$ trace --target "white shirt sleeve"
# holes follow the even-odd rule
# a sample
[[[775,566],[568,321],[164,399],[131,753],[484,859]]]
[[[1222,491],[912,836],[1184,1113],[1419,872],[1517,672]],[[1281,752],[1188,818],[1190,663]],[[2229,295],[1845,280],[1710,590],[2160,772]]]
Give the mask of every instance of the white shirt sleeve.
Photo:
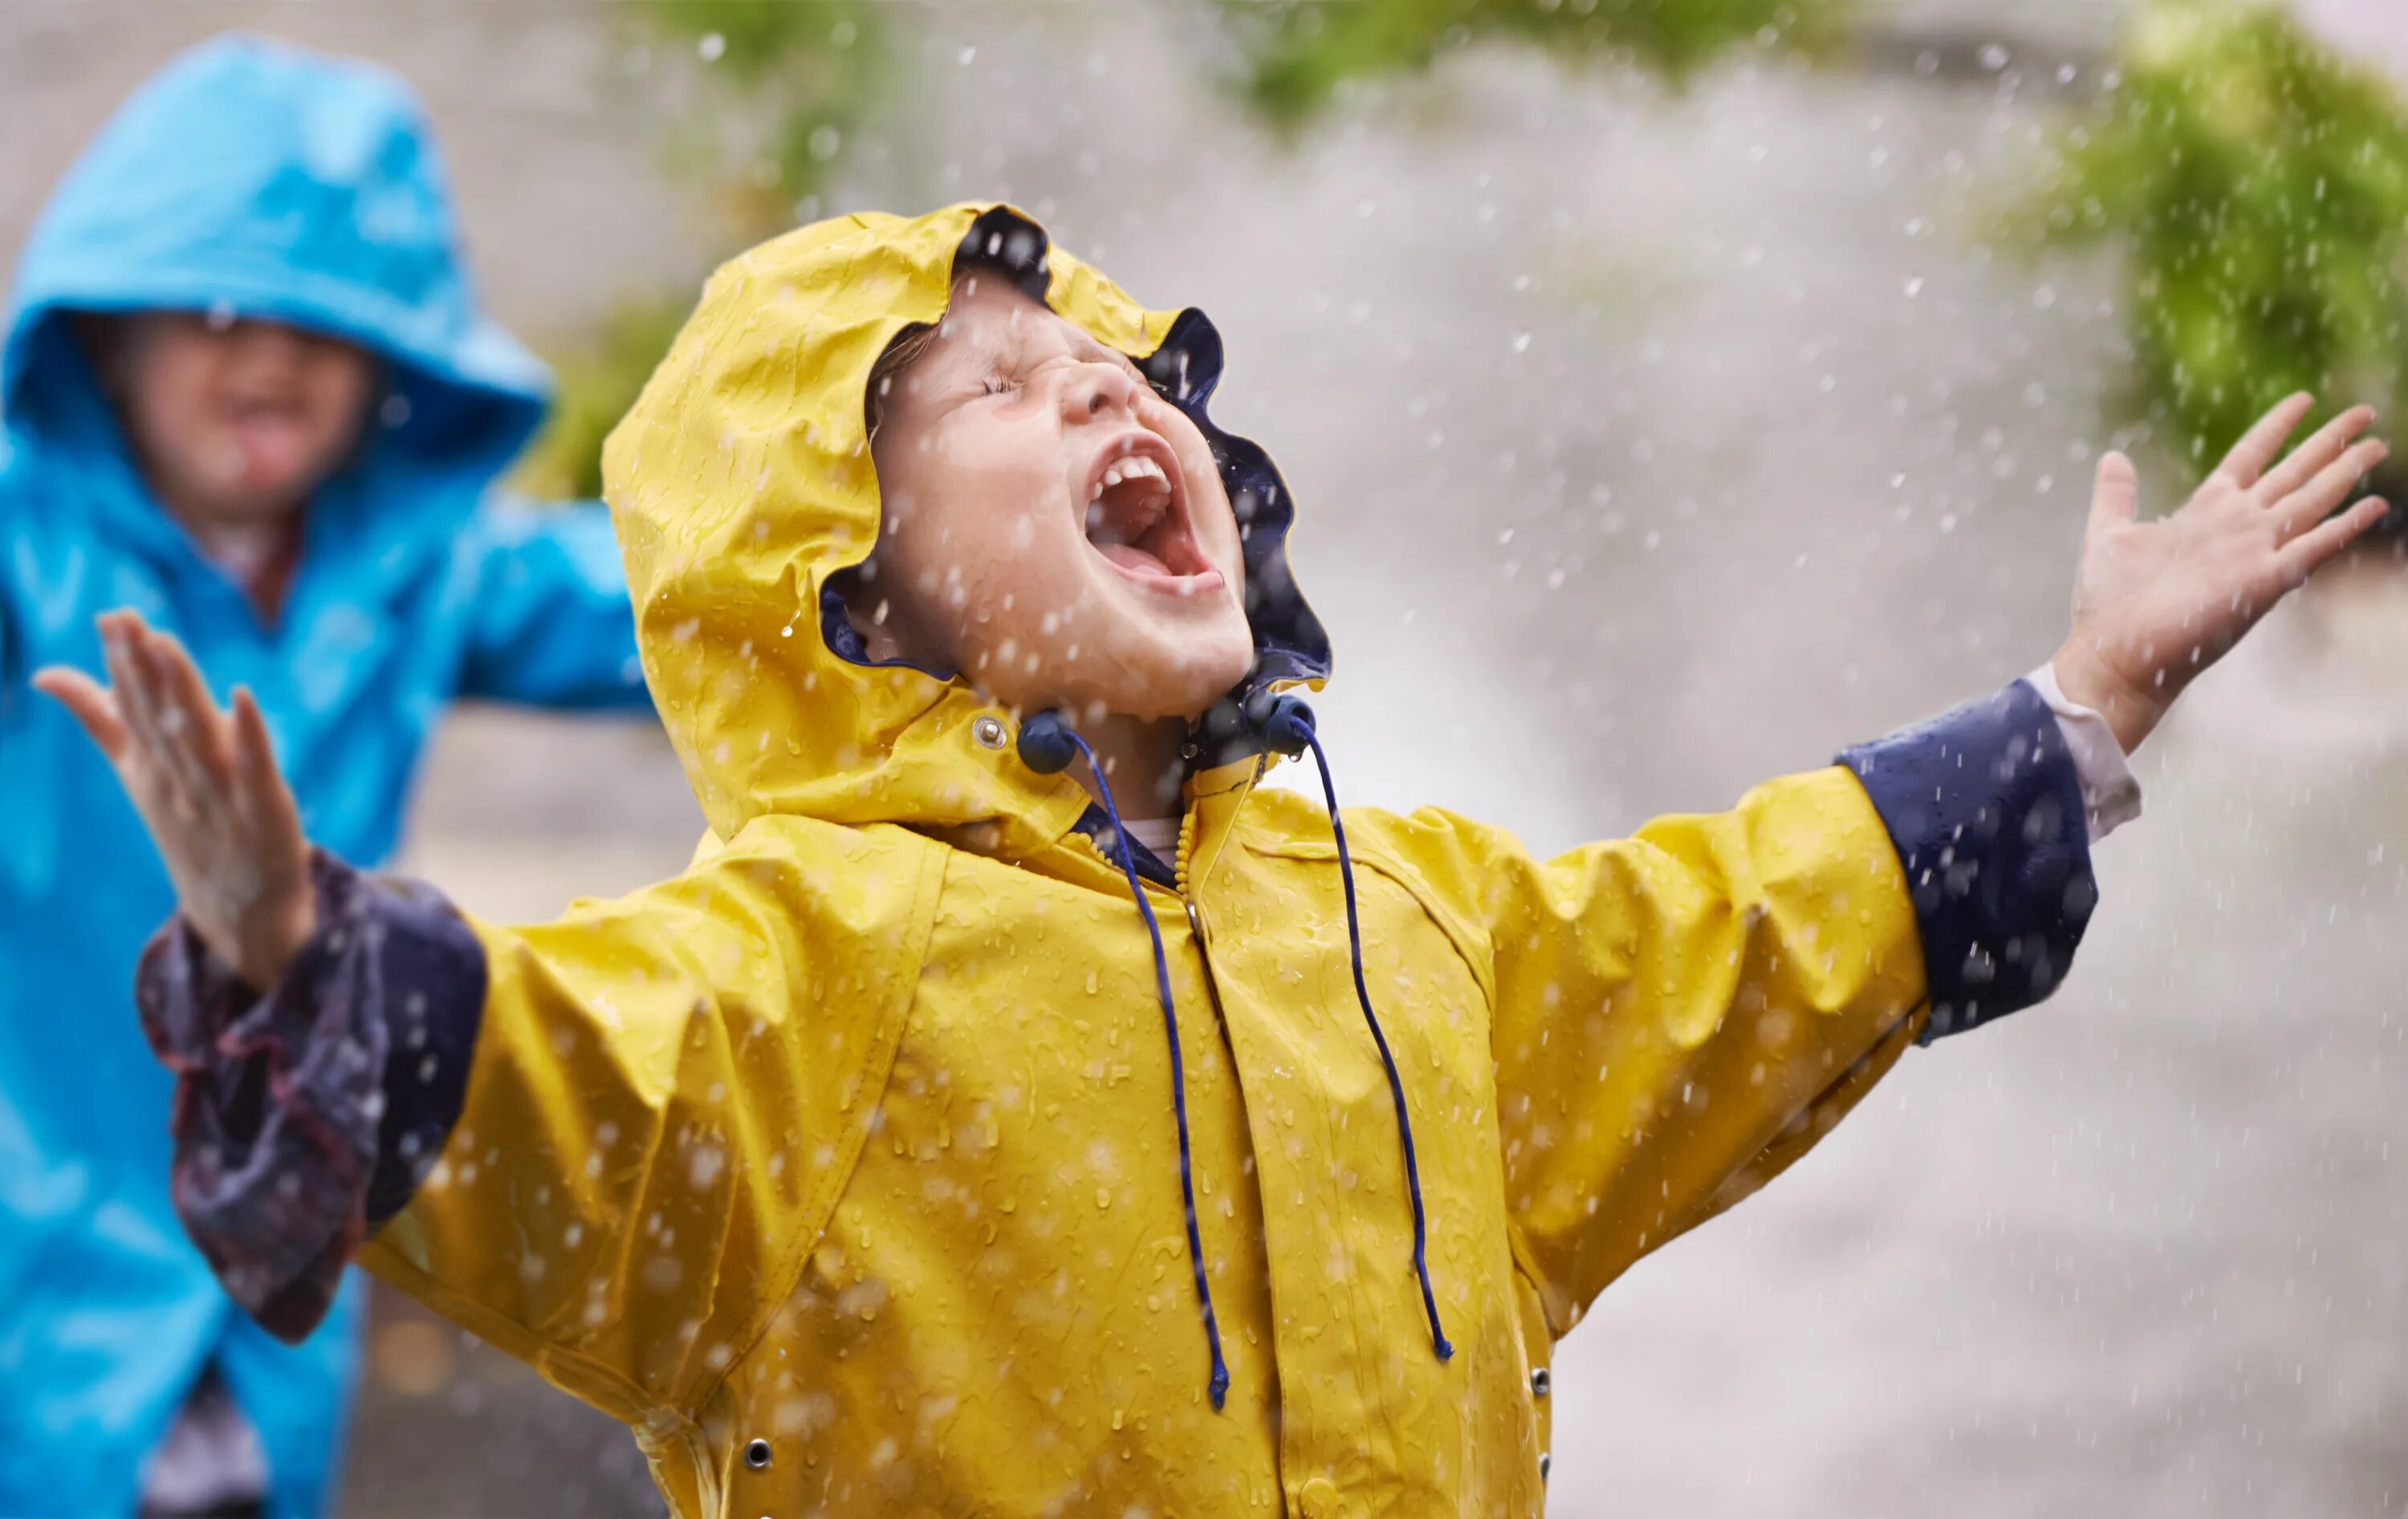
[[[2100,712],[2071,701],[2061,690],[2051,664],[2045,664],[2025,678],[2056,716],[2073,761],[2086,810],[2090,842],[2095,845],[2119,826],[2140,816],[2143,808],[2140,785],[2110,725]]]

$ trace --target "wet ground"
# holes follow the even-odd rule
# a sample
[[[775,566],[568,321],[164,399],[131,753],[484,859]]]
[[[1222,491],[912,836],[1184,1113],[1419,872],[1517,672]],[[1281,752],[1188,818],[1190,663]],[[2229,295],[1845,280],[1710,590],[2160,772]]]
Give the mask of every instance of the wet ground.
[[[2114,267],[2100,260],[2026,265],[1976,242],[2093,22],[2059,8],[2044,88],[1951,67],[1724,71],[1678,97],[1495,55],[1452,66],[1436,87],[1358,104],[1289,153],[1238,130],[1206,81],[1216,39],[1095,9],[931,20],[921,39],[930,108],[864,145],[852,196],[901,205],[1009,193],[1152,303],[1205,306],[1232,350],[1219,415],[1273,447],[1306,513],[1295,557],[1340,652],[1322,725],[1350,801],[1451,804],[1555,847],[1698,807],[2021,673],[2054,648],[2116,357]],[[1865,1107],[1779,1186],[1635,1269],[1567,1344],[1555,1381],[1555,1514],[2388,1514],[2408,1510],[2408,1059],[2401,904],[2408,853],[2408,582],[2374,565],[2288,612],[2197,691],[2141,758],[2149,812],[2100,851],[2104,901],[2071,985],[2050,1007],[1910,1058]],[[430,767],[411,859],[480,910],[531,916],[676,868],[697,825],[673,761],[641,733],[471,714],[448,731]],[[488,150],[515,121],[526,164],[582,181],[529,211],[476,147],[459,155],[497,300],[529,326],[679,264],[673,197],[641,184],[642,144],[566,79],[624,64],[576,7],[526,11],[524,58],[560,60],[541,89],[492,57],[445,76],[437,118]],[[645,1512],[650,1498],[624,1440],[496,1359],[402,1318],[389,1323],[354,1453],[348,1513]],[[350,21],[422,78],[452,66],[438,29]],[[519,24],[465,5],[441,13],[506,54]],[[583,215],[626,219],[627,247],[576,232]],[[2173,471],[2146,466],[2157,504],[2180,494]]]

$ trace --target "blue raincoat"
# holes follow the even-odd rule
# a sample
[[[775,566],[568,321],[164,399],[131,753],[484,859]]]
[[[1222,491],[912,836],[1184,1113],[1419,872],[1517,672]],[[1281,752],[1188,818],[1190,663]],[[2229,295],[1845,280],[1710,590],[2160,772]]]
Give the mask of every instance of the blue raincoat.
[[[50,663],[101,669],[94,615],[130,606],[186,641],[222,698],[238,681],[259,697],[313,839],[356,862],[389,856],[425,738],[448,701],[471,696],[575,709],[646,707],[615,542],[598,509],[520,510],[488,501],[490,485],[543,416],[547,373],[511,337],[480,315],[461,256],[443,174],[419,105],[388,73],[259,40],[233,38],[188,51],[133,97],[93,143],[48,204],[21,257],[0,368],[0,1514],[103,1516],[134,1511],[144,1468],[196,1377],[212,1359],[264,1443],[277,1519],[319,1512],[328,1502],[354,1365],[359,1292],[297,1349],[278,1345],[231,1305],[175,1218],[168,1194],[170,1077],[147,1048],[130,999],[137,952],[174,903],[163,867],[108,767],[64,712],[29,689],[30,673]],[[146,492],[73,336],[67,313],[165,308],[266,318],[343,337],[382,358],[388,390],[356,457],[309,502],[301,557],[280,616],[268,623]]]

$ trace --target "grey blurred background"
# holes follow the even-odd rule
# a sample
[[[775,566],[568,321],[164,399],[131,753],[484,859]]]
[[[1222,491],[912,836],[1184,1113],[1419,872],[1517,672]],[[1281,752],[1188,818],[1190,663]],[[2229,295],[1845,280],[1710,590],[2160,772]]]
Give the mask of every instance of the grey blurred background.
[[[1211,28],[1164,7],[1047,4],[890,7],[904,67],[841,160],[827,203],[915,209],[964,195],[1010,195],[1150,304],[1205,307],[1231,344],[1219,416],[1272,447],[1303,506],[1296,564],[1338,644],[1340,676],[1317,706],[1349,801],[1459,807],[1553,848],[1697,808],[2024,673],[2058,642],[2092,461],[2110,443],[2125,365],[2115,251],[2022,257],[1983,237],[1998,175],[2084,95],[2123,18],[2109,0],[1879,5],[1864,48],[1817,68],[1736,59],[1678,88],[1482,46],[1410,88],[1343,103],[1290,146],[1253,127],[1215,79]],[[1909,1058],[1860,1111],[1777,1187],[1635,1269],[1567,1344],[1556,1375],[1553,1514],[2381,1514],[2408,1512],[2408,1023],[2399,997],[2408,860],[2408,580],[2381,554],[2343,566],[2201,684],[2140,758],[2148,815],[2100,850],[2104,901],[2070,988],[2047,1008]],[[0,246],[12,247],[58,171],[126,89],[183,43],[241,25],[386,61],[423,91],[447,144],[490,302],[538,344],[564,342],[628,293],[694,286],[715,248],[711,210],[663,158],[701,63],[632,39],[621,9],[594,0],[4,4],[0,20]],[[666,746],[628,728],[464,713],[451,724],[425,774],[408,863],[483,914],[534,918],[677,869],[700,824]],[[602,1515],[657,1512],[638,1455],[619,1430],[401,1303],[381,1304],[348,1470],[345,1514]],[[2321,0],[2299,8],[2337,45],[2408,75],[2408,16],[2394,0]],[[2173,506],[2192,483],[2159,459],[2143,466],[2152,505]]]

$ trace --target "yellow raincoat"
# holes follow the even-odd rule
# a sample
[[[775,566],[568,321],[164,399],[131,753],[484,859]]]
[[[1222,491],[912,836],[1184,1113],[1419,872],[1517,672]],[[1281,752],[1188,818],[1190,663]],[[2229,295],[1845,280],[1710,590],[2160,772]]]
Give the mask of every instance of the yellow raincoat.
[[[862,416],[867,375],[899,330],[940,315],[956,251],[982,207],[908,220],[855,215],[795,231],[725,266],[608,452],[608,476],[652,686],[711,827],[680,878],[534,929],[478,926],[491,978],[466,1105],[433,1176],[365,1252],[374,1271],[632,1426],[680,1515],[1537,1514],[1542,1505],[1551,1346],[1627,1266],[1768,1179],[1814,1142],[1916,1036],[1926,987],[1916,923],[1891,838],[1856,778],[1840,767],[1769,783],[1724,815],[1660,819],[1636,836],[1540,862],[1498,832],[1442,812],[1348,811],[1369,979],[1408,1095],[1429,1217],[1428,1268],[1455,1356],[1436,1356],[1411,1263],[1412,1220],[1388,1085],[1354,998],[1330,821],[1315,803],[1260,785],[1263,758],[1201,767],[1188,784],[1176,892],[1152,887],[1183,1035],[1200,1234],[1233,1381],[1225,1411],[1212,1409],[1183,1229],[1169,1068],[1146,931],[1118,868],[1075,826],[1089,802],[1072,776],[1033,773],[1011,744],[1014,720],[959,682],[841,658],[822,630],[824,588],[875,541],[880,503]],[[1144,357],[1174,323],[1055,250],[1047,298],[1098,339]]]

